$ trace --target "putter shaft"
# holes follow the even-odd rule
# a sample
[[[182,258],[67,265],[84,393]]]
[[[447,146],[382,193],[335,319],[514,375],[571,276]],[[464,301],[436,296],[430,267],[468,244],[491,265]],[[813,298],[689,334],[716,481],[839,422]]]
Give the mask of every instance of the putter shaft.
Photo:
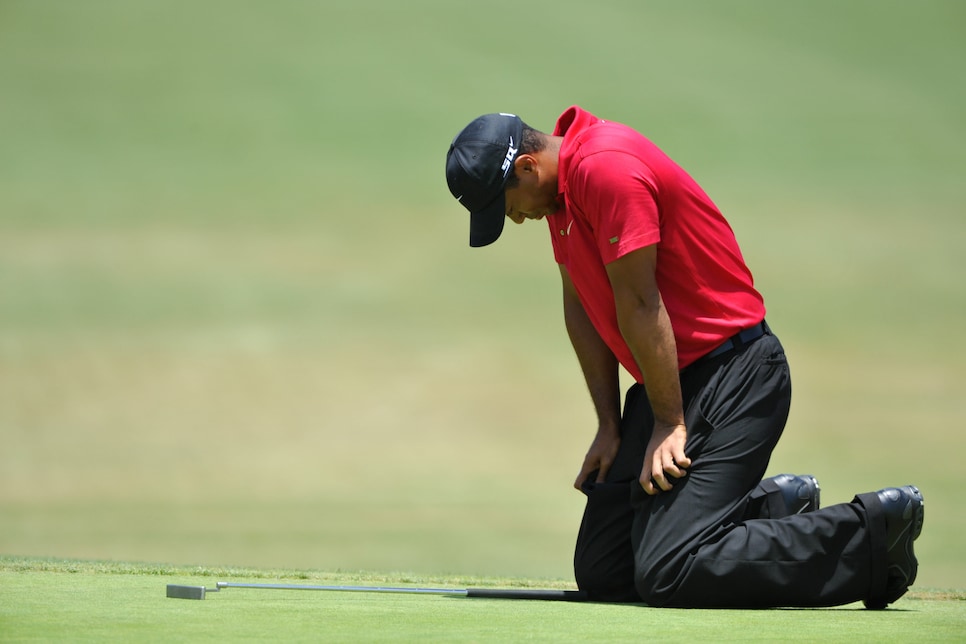
[[[220,591],[225,588],[239,588],[277,590],[296,590],[385,593],[417,594],[475,598],[502,599],[512,599],[579,602],[588,600],[584,591],[572,590],[530,589],[486,589],[480,588],[458,589],[407,587],[361,586],[345,585],[310,585],[255,583],[217,582],[213,589],[202,586],[189,586],[168,584],[167,589],[167,597],[171,598],[204,600],[207,593]]]
[[[467,590],[463,589],[422,588],[408,587],[353,586],[349,585],[308,585],[286,584],[241,583],[229,582],[216,582],[216,589],[231,588],[238,588],[284,590],[334,591],[343,592],[366,592],[389,593],[424,594],[460,596],[467,596]]]

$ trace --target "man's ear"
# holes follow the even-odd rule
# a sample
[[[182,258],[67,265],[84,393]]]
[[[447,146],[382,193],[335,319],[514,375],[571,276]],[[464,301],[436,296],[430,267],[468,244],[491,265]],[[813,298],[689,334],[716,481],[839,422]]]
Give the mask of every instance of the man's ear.
[[[533,155],[527,154],[521,154],[514,160],[514,169],[517,176],[522,178],[527,175],[532,174],[536,172],[537,160]]]

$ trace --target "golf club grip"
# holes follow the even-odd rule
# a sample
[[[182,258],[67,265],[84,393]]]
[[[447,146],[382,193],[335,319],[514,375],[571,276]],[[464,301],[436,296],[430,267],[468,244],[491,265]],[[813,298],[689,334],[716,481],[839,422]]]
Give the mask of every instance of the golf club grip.
[[[588,600],[585,592],[577,590],[518,589],[496,589],[468,588],[465,597],[472,598],[505,599],[540,600],[547,601],[565,601],[578,602]]]

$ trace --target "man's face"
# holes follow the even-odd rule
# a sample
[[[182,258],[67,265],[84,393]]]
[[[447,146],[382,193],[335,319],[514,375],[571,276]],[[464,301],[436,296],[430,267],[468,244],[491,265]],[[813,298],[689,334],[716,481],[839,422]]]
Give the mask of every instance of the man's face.
[[[538,220],[559,210],[559,205],[557,201],[557,189],[556,178],[543,177],[538,173],[526,173],[521,176],[518,185],[505,190],[505,196],[506,216],[516,223],[521,224],[528,219]]]

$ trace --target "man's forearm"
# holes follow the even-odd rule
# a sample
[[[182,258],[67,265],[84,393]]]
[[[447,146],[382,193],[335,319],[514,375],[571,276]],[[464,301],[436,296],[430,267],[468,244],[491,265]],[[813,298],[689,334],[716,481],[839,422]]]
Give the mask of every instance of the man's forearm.
[[[586,313],[565,273],[562,271],[564,282],[564,315],[567,331],[585,379],[601,428],[617,429],[620,422],[620,390],[618,362],[613,353],[600,337]]]
[[[677,351],[672,326],[656,281],[657,246],[650,246],[629,253],[606,267],[615,295],[615,304],[620,331],[643,375],[645,386],[657,426],[669,427],[684,424]]]
[[[657,424],[667,426],[681,425],[684,421],[676,345],[670,321],[661,299],[658,297],[650,301],[634,299],[627,302],[618,302],[618,315],[621,331],[643,374],[645,387]]]

